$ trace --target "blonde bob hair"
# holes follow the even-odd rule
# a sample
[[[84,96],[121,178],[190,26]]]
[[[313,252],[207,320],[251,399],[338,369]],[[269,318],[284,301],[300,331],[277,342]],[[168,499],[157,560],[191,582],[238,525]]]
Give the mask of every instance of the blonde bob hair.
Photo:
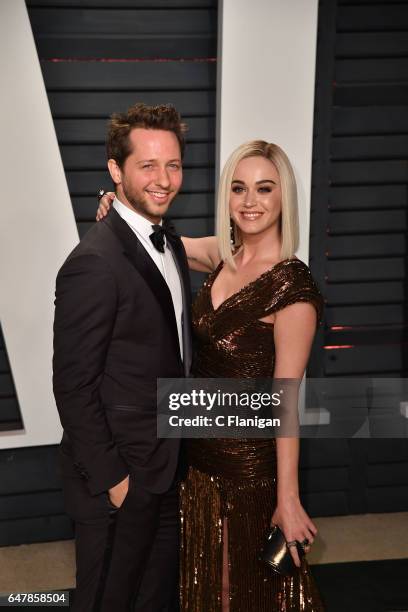
[[[280,256],[281,260],[292,258],[298,247],[299,241],[299,228],[296,181],[290,161],[284,152],[278,145],[259,140],[254,140],[241,145],[231,154],[226,163],[220,178],[217,202],[217,239],[221,259],[235,269],[235,263],[233,257],[233,251],[241,242],[239,229],[234,226],[234,245],[231,244],[231,225],[229,205],[233,175],[239,162],[246,158],[259,156],[270,160],[275,166],[280,177],[281,195],[281,249]]]

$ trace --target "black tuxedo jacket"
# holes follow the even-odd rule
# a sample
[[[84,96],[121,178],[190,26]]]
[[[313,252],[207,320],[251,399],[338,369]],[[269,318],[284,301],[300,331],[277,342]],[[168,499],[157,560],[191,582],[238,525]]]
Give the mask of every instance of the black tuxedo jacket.
[[[186,255],[180,238],[173,238],[168,241],[179,271],[183,298],[183,361],[181,360],[176,320],[170,291],[161,273],[133,232],[113,208],[105,220],[94,225],[69,256],[57,274],[54,331],[53,385],[57,405],[64,431],[60,448],[70,468],[74,467],[86,481],[91,495],[98,494],[119,483],[131,470],[138,484],[154,493],[164,492],[171,484],[177,468],[180,440],[156,438],[156,378],[176,378],[188,375],[191,363],[190,288]]]

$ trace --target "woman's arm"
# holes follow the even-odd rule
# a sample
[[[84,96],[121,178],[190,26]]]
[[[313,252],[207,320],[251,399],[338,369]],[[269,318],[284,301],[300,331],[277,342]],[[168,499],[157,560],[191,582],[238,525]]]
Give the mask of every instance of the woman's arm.
[[[310,303],[303,303],[299,302],[286,307],[276,313],[274,328],[275,352],[275,361],[274,378],[288,378],[301,380],[307,364],[316,327],[316,310]],[[298,473],[299,447],[299,439],[279,437],[276,439],[277,457],[277,506],[272,517],[272,523],[278,525],[283,532],[287,541],[296,540],[300,542],[306,538],[312,543],[317,532],[316,527],[302,507],[299,496]],[[291,546],[290,550],[296,566],[300,566],[299,556],[296,548]]]
[[[212,272],[218,265],[220,261],[216,236],[207,236],[209,237],[195,238],[181,237],[187,256],[190,269],[202,272]],[[109,211],[115,196],[114,192],[106,192],[100,200],[96,216],[97,221],[102,219],[107,215]]]
[[[210,236],[199,238],[189,238],[182,235],[181,239],[185,248],[190,269],[192,270],[204,272],[212,272],[218,266],[220,259],[216,236]]]

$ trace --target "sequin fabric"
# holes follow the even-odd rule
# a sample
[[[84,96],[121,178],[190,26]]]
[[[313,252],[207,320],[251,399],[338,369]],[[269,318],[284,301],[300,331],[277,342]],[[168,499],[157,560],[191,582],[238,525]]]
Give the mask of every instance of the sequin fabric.
[[[182,612],[222,612],[222,562],[224,523],[228,529],[229,585],[230,612],[323,612],[324,608],[306,560],[295,575],[289,578],[280,576],[257,559],[264,542],[276,503],[276,445],[274,439],[196,439],[185,441],[189,467],[188,474],[181,488],[181,606]],[[274,357],[273,324],[259,321],[264,317],[290,304],[300,301],[310,302],[315,306],[320,320],[322,305],[322,299],[306,265],[297,259],[282,261],[224,301],[216,310],[212,307],[211,288],[223,264],[219,265],[203,285],[193,306],[193,324],[195,340],[194,376],[199,377],[238,377],[265,378],[273,375]]]

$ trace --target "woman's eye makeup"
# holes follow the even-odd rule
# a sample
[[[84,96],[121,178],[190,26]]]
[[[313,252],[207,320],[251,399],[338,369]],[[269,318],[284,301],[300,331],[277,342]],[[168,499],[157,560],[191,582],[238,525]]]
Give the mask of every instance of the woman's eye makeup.
[[[261,186],[257,188],[258,193],[264,194],[269,193],[273,190],[270,186]],[[232,192],[238,194],[242,193],[245,189],[244,187],[237,185],[233,185],[232,188]]]

